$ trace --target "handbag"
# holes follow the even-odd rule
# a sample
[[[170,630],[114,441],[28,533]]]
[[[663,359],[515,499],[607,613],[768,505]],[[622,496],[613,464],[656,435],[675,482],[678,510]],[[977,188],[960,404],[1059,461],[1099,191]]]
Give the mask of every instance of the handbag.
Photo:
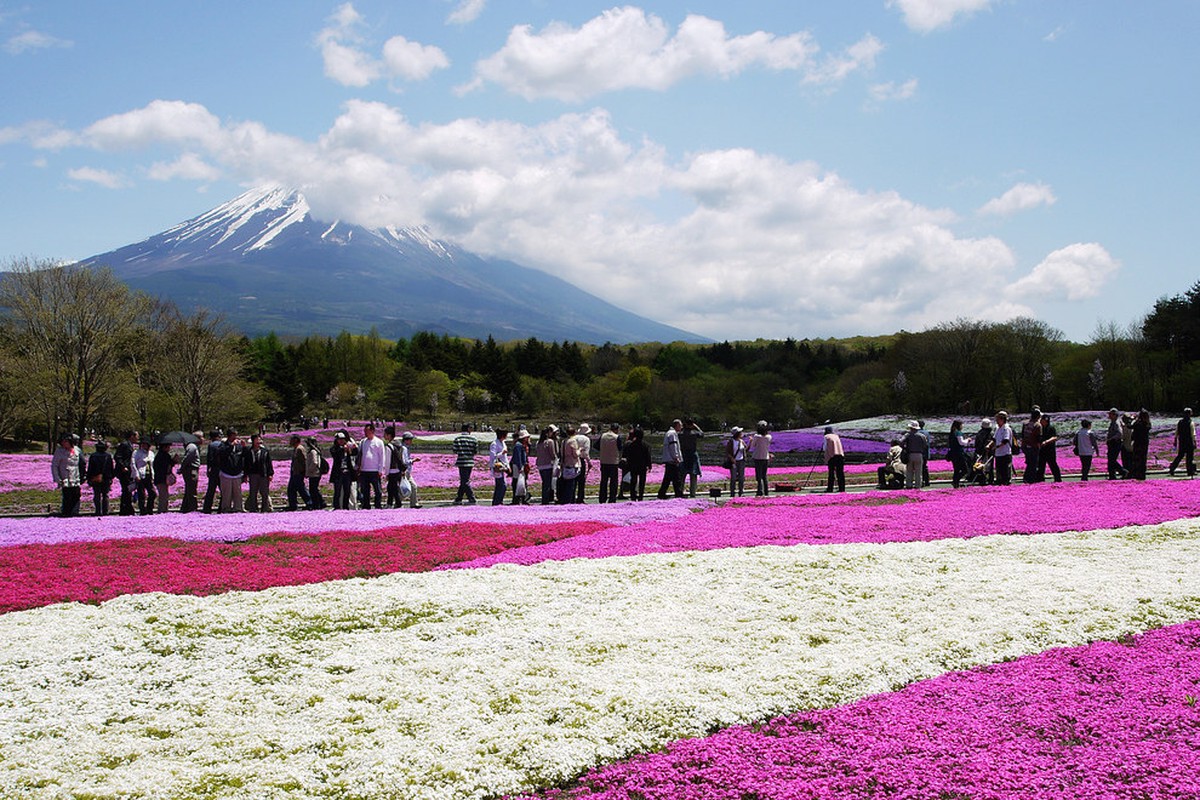
[[[562,477],[567,480],[572,480],[578,477],[580,473],[580,469],[576,467],[564,467],[562,470]]]
[[[399,483],[399,492],[402,498],[406,499],[409,498],[412,492],[412,485],[408,478],[404,476]]]
[[[514,488],[514,495],[518,497],[524,497],[527,493],[526,475],[522,472],[517,475]]]

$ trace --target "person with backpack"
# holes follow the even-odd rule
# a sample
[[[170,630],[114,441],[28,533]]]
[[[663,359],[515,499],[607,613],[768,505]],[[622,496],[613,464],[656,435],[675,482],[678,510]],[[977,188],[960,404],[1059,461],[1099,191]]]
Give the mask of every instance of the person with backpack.
[[[223,446],[220,451],[219,468],[220,496],[219,513],[239,513],[244,510],[243,501],[242,484],[245,480],[245,446],[239,438],[236,430],[231,428],[228,432]]]
[[[403,500],[400,489],[400,484],[404,474],[401,452],[401,441],[396,439],[396,430],[394,425],[389,425],[384,428],[383,438],[386,449],[386,489],[387,495],[386,508],[402,508]]]
[[[305,474],[308,484],[308,491],[313,509],[320,510],[326,508],[326,503],[320,489],[320,483],[322,476],[328,474],[331,465],[321,450],[315,438],[309,437],[306,442],[306,461]]]
[[[299,434],[293,434],[290,438],[290,443],[292,450],[290,465],[289,479],[287,490],[288,511],[298,511],[298,499],[303,499],[305,510],[311,510],[313,506],[311,497],[306,486],[306,474],[308,466],[308,453]]]

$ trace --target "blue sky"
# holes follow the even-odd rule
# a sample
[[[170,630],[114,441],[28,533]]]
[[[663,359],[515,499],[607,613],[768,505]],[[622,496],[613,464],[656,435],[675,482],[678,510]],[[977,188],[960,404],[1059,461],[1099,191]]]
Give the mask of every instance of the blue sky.
[[[1133,323],[1161,296],[1182,292],[1199,278],[1190,236],[1196,225],[1200,4],[1188,1],[874,0],[859,2],[648,2],[623,7],[587,2],[460,0],[255,3],[0,2],[0,258],[77,259],[145,238],[264,182],[302,187],[317,216],[374,225],[422,225],[469,248],[550,271],[630,310],[715,338],[818,337],[916,330],[950,319],[1037,316],[1084,342],[1100,322]]]

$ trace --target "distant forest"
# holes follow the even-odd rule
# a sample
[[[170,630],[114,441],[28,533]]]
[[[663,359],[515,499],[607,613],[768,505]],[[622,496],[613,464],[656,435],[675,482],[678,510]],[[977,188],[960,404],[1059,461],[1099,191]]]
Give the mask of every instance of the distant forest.
[[[1181,295],[1160,299],[1142,321],[1127,327],[1102,322],[1086,344],[1070,342],[1052,325],[1027,317],[997,324],[961,319],[919,332],[830,340],[761,340],[699,345],[677,343],[598,346],[569,342],[471,340],[424,332],[393,342],[373,332],[285,341],[273,335],[250,339],[227,329],[220,317],[203,310],[189,314],[130,290],[105,271],[74,271],[41,264],[17,264],[0,287],[0,439],[48,439],[67,431],[193,428],[317,417],[402,419],[447,427],[466,419],[557,420],[582,417],[643,423],[658,428],[676,416],[691,415],[710,430],[765,419],[780,429],[884,414],[991,413],[1000,408],[1023,411],[1036,402],[1045,410],[1118,407],[1172,410],[1196,403],[1200,393],[1200,282]]]

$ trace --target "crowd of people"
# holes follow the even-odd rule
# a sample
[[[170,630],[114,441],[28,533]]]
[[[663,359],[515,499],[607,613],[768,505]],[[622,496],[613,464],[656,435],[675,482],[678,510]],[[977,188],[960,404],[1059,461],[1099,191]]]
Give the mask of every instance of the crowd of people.
[[[114,481],[120,488],[119,515],[166,513],[173,488],[182,480],[181,512],[263,512],[275,510],[270,492],[276,466],[259,430],[246,441],[233,429],[208,434],[205,458],[200,455],[207,438],[200,430],[175,442],[168,436],[151,441],[132,431],[109,454],[107,441],[98,440],[93,453],[85,457],[76,434],[65,435],[50,463],[54,480],[62,492],[62,516],[79,515],[83,485],[92,489],[94,514],[107,515]],[[653,453],[644,428],[613,423],[593,441],[590,424],[543,427],[533,445],[531,432],[522,424],[512,437],[507,429],[497,429],[487,451],[487,469],[493,485],[491,505],[502,505],[511,490],[511,504],[530,504],[533,494],[531,476],[538,473],[541,505],[584,503],[587,479],[594,468],[599,472],[598,501],[643,500]],[[388,425],[376,436],[376,424],[368,421],[357,441],[345,429],[336,433],[327,455],[313,437],[290,436],[286,510],[327,508],[321,480],[329,481],[333,509],[420,507],[412,451],[413,434]],[[1062,481],[1057,458],[1059,435],[1051,417],[1035,407],[1018,434],[1004,411],[983,419],[974,435],[965,433],[961,419],[950,424],[947,455],[952,467],[951,486],[1012,483],[1014,453],[1024,455],[1023,482]],[[1145,479],[1151,430],[1148,410],[1126,415],[1113,408],[1102,440],[1086,419],[1071,438],[1072,451],[1080,458],[1082,482],[1089,480],[1094,457],[1105,455],[1108,479]],[[695,496],[701,472],[699,445],[705,433],[693,419],[675,419],[664,433],[659,457],[665,468],[656,498]],[[730,496],[744,497],[747,467],[752,466],[756,496],[768,496],[772,438],[767,421],[760,421],[751,434],[733,426],[721,448]],[[928,487],[931,437],[922,420],[913,420],[903,435],[895,438],[877,474],[879,489]],[[467,423],[451,444],[460,479],[453,505],[477,503],[472,481],[481,444]],[[824,427],[823,460],[827,468],[826,492],[845,491],[845,451],[833,426]],[[1190,407],[1176,425],[1174,443],[1177,454],[1168,471],[1173,476],[1182,463],[1188,476],[1195,476],[1195,428]],[[204,498],[198,497],[201,469],[208,476]]]

